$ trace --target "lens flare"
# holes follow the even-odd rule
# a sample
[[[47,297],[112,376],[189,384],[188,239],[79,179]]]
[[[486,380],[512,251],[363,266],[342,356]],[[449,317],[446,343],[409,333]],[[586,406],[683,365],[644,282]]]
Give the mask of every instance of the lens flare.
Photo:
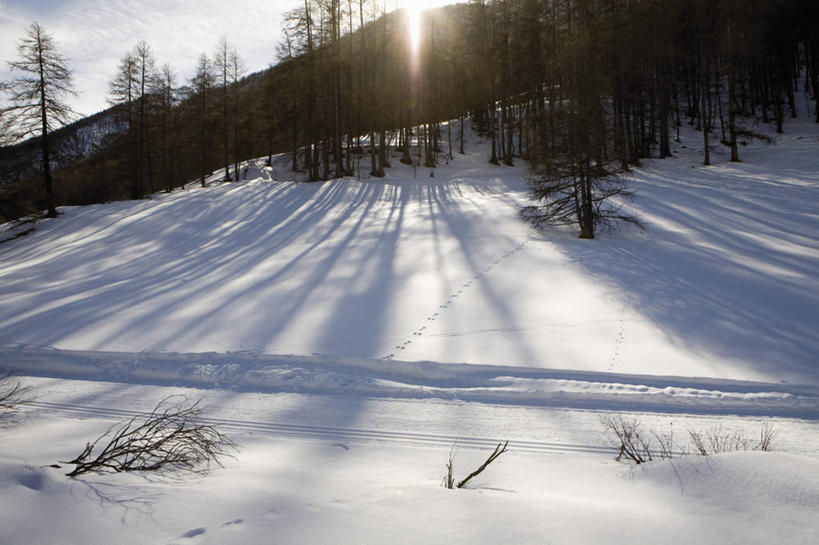
[[[409,30],[410,48],[413,58],[417,58],[419,53],[421,36],[421,16],[422,8],[415,6],[411,6],[407,8],[409,21]]]

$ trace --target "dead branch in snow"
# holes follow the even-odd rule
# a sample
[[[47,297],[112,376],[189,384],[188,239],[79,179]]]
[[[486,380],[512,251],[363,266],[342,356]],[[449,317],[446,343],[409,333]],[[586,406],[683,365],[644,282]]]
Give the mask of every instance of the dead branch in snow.
[[[149,415],[138,415],[123,423],[113,425],[102,435],[93,442],[88,444],[77,457],[65,463],[76,466],[67,476],[72,477],[90,472],[101,471],[123,472],[174,469],[198,473],[206,472],[212,462],[221,465],[219,460],[237,449],[236,444],[213,425],[203,422],[200,400],[190,403],[185,396],[172,396],[161,400]],[[104,445],[97,455],[92,458],[94,451],[100,443]]]

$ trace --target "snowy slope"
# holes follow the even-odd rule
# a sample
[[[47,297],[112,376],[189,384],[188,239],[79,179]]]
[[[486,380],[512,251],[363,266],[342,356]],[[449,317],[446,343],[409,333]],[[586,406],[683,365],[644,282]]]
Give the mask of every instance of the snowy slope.
[[[737,543],[811,543],[819,529],[819,287],[818,130],[795,123],[775,148],[752,144],[742,150],[743,163],[732,165],[715,149],[716,167],[699,167],[697,133],[685,134],[675,160],[648,161],[629,176],[639,195],[631,206],[649,225],[648,232],[625,230],[589,243],[562,229],[539,233],[518,222],[517,209],[525,200],[525,169],[488,166],[485,147],[473,142],[468,155],[430,172],[396,165],[385,180],[351,179],[314,184],[288,182],[286,165],[250,169],[248,181],[176,191],[147,200],[68,209],[26,236],[0,244],[0,364],[19,369],[36,397],[16,426],[0,429],[0,545],[74,544],[389,543]],[[109,475],[70,480],[50,464],[70,458],[113,423],[145,411],[172,393],[204,398],[210,422],[221,425],[242,447],[236,458],[205,477]],[[753,436],[764,423],[777,430],[777,452],[680,458],[636,468],[616,463],[599,417],[621,411],[660,432],[723,427]],[[454,443],[458,476],[476,467],[498,441],[510,439],[509,450],[466,490],[442,490],[443,465]]]
[[[270,180],[271,171],[252,169],[250,181],[159,195],[150,200],[65,209],[59,219],[42,222],[33,235],[0,244],[0,342],[88,351],[254,352],[372,359],[423,360],[639,374],[714,377],[771,382],[819,383],[819,279],[818,159],[815,132],[771,148],[758,146],[744,150],[749,162],[702,168],[684,147],[676,161],[652,161],[632,175],[639,196],[633,206],[651,226],[646,234],[627,231],[592,242],[578,240],[569,232],[537,233],[517,220],[517,209],[525,200],[525,167],[499,168],[485,164],[486,146],[469,145],[470,154],[435,170],[435,178],[397,163],[385,180],[351,179],[313,184]]]

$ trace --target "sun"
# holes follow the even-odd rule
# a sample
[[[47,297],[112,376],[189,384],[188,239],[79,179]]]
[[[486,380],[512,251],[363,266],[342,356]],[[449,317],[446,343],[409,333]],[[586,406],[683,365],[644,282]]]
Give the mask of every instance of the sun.
[[[411,54],[414,59],[418,56],[420,47],[421,35],[421,14],[424,9],[416,5],[412,5],[407,8],[409,28],[409,32],[410,48]]]

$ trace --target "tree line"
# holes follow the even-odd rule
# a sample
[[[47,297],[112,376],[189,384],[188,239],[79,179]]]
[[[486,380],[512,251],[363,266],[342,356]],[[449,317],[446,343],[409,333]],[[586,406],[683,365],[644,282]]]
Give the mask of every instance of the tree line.
[[[351,175],[381,177],[395,160],[432,167],[464,150],[464,123],[471,123],[490,143],[488,162],[511,164],[523,158],[532,164],[532,195],[538,202],[525,213],[531,222],[577,223],[582,237],[593,238],[597,224],[621,217],[604,204],[608,198],[625,192],[612,174],[639,164],[646,157],[670,157],[672,142],[685,122],[702,132],[704,165],[710,164],[712,147],[724,145],[738,162],[741,142],[760,136],[748,120],[757,118],[783,132],[786,119],[807,106],[796,101],[798,90],[811,92],[814,111],[819,94],[819,6],[809,0],[475,0],[422,13],[416,45],[410,38],[411,22],[404,11],[386,13],[383,0],[302,0],[285,15],[275,66],[244,78],[238,53],[224,38],[212,54],[198,58],[194,78],[180,86],[169,66],[158,70],[149,45],[141,43],[123,57],[109,93],[120,130],[111,133],[90,157],[58,172],[57,194],[61,202],[134,198],[196,179],[202,183],[217,168],[229,179],[237,179],[241,160],[287,152],[290,167],[312,181]]]

